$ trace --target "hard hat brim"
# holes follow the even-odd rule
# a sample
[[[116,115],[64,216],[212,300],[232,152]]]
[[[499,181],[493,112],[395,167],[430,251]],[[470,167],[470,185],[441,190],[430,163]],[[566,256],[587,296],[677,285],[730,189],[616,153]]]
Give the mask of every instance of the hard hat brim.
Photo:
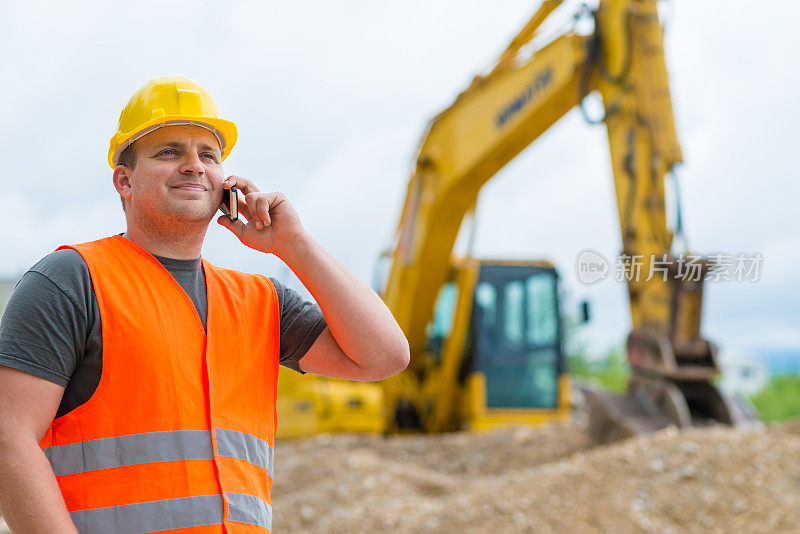
[[[233,122],[222,119],[203,116],[177,115],[157,117],[141,125],[131,132],[121,132],[115,135],[111,140],[108,156],[108,161],[111,167],[115,168],[118,163],[118,158],[125,149],[137,140],[162,127],[178,125],[191,125],[206,128],[214,134],[218,141],[221,151],[221,160],[225,159],[237,141],[238,135],[236,126]]]

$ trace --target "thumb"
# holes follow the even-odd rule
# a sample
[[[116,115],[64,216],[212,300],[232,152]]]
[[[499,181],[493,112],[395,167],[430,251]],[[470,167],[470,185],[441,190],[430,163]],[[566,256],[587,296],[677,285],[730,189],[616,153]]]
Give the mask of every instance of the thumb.
[[[217,223],[223,226],[229,230],[237,236],[240,240],[245,226],[241,220],[237,219],[232,221],[226,215],[222,215],[217,219]]]

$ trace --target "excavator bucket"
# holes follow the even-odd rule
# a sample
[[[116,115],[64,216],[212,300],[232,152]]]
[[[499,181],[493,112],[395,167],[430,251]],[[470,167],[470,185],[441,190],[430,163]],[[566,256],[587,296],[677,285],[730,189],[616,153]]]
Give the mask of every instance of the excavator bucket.
[[[645,397],[636,394],[616,395],[598,391],[588,391],[587,396],[587,403],[589,411],[589,432],[591,444],[595,446],[610,443],[638,435],[651,433],[669,426],[673,423],[663,414]]]
[[[762,424],[750,403],[742,397],[724,395],[710,383],[704,381],[677,383],[666,380],[643,380],[632,378],[627,395],[617,395],[599,391],[586,391],[589,419],[590,440],[593,445],[601,445],[638,435],[651,433],[670,426],[682,428],[725,424],[741,428],[756,427]]]

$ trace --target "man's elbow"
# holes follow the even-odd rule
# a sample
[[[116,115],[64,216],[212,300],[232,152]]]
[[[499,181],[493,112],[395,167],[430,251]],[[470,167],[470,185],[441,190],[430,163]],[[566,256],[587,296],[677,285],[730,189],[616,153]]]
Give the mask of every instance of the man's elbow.
[[[382,364],[376,372],[375,376],[370,380],[380,380],[388,378],[397,374],[405,369],[410,364],[410,354],[408,342],[403,334],[390,347],[385,350],[381,359]]]
[[[408,342],[404,335],[401,337],[400,348],[396,356],[395,360],[397,364],[397,369],[391,374],[393,375],[398,373],[406,369],[410,362],[410,351]]]

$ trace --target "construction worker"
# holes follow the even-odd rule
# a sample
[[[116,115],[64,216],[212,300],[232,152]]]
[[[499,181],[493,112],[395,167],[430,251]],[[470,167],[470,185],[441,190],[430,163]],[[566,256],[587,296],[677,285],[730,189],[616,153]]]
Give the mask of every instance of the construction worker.
[[[203,87],[181,76],[152,79],[135,93],[121,114],[109,151],[114,185],[122,200],[128,229],[124,233],[88,243],[58,248],[24,274],[9,302],[0,325],[0,510],[14,533],[129,533],[165,531],[253,533],[271,530],[270,494],[272,485],[278,363],[299,371],[354,380],[380,380],[405,369],[409,356],[407,340],[380,298],[309,236],[288,199],[281,193],[261,192],[251,179],[223,174],[222,163],[237,141],[235,124],[221,118],[216,104]],[[219,268],[200,257],[205,234],[223,199],[223,190],[240,189],[240,220],[221,215],[216,220],[249,248],[281,257],[310,291],[319,306],[303,301],[295,292],[264,276]]]

